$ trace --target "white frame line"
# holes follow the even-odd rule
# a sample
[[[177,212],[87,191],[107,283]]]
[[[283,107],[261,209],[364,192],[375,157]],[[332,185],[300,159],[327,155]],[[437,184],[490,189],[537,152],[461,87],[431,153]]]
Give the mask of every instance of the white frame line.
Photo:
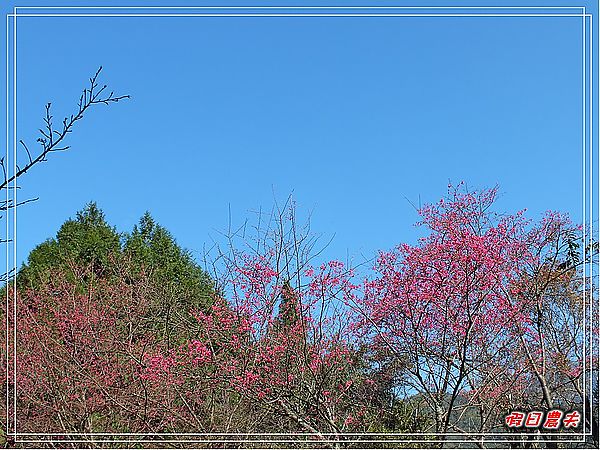
[[[16,174],[17,137],[17,128],[16,123],[17,103],[16,99],[17,91],[16,75],[17,71],[17,52],[16,48],[17,30],[17,16],[24,17],[583,17],[583,61],[584,65],[583,76],[584,121],[583,126],[584,140],[583,147],[584,156],[583,161],[585,166],[587,134],[585,130],[587,123],[585,119],[586,107],[585,81],[586,75],[585,67],[586,63],[585,50],[586,44],[585,39],[586,35],[585,30],[586,19],[590,17],[590,24],[593,23],[593,15],[586,13],[586,7],[529,7],[525,6],[519,7],[478,7],[474,6],[464,7],[425,6],[417,7],[404,7],[396,6],[392,7],[380,6],[365,7],[359,6],[348,7],[314,6],[295,7],[291,6],[285,7],[268,6],[256,7],[249,6],[231,7],[218,7],[214,6],[196,7],[163,7],[159,6],[147,7],[112,7],[108,6],[100,7],[75,7],[61,6],[57,7],[14,7],[14,14],[7,14],[7,50],[8,48],[8,31],[9,17],[13,17],[13,57],[14,61],[13,82],[14,93],[13,104],[14,117],[13,130],[14,170]],[[433,13],[427,14],[411,13],[399,14],[356,14],[352,13],[342,14],[320,14],[316,13],[296,14],[247,13],[243,14],[162,14],[158,13],[146,14],[47,14],[17,14],[18,9],[40,10],[65,9],[77,10],[90,9],[106,9],[113,10],[122,9],[147,10],[152,9],[175,10],[179,9],[216,10],[246,10],[250,9],[279,10],[295,9],[300,10],[323,10],[327,9],[346,10],[354,10],[365,9],[372,10],[381,9],[390,10],[403,9],[428,10],[432,9],[445,10],[459,9],[470,10],[490,10],[495,9],[534,10],[538,9],[549,10],[567,9],[572,10],[582,9],[582,14],[459,14],[437,14]],[[13,248],[13,254],[15,269],[17,256],[16,245],[16,214],[17,182],[15,178],[13,186],[13,202],[15,206],[13,210],[13,225],[14,229]],[[13,408],[16,419],[16,340],[16,319],[13,325],[14,329],[14,364],[15,369],[14,378],[15,388],[13,394]],[[450,436],[454,435],[461,436],[469,435],[482,436],[488,435],[497,436],[512,436],[514,433],[439,433],[438,435]],[[30,433],[17,433],[15,419],[15,433],[9,433],[7,428],[7,435],[13,436],[30,435],[53,435],[41,433],[36,434]],[[96,436],[102,433],[55,433],[62,436],[69,434],[79,436],[89,435]],[[147,433],[127,433],[123,434],[105,433],[110,436],[133,435],[137,436],[149,434]],[[396,433],[403,436],[420,435],[432,436],[431,433]],[[187,433],[152,433],[153,436],[164,435],[187,435]],[[593,129],[590,129],[590,163],[592,159],[591,155],[593,151],[592,142]],[[519,433],[519,435],[528,435],[543,436],[549,433]],[[15,288],[13,311],[15,319],[16,317],[16,290]],[[585,180],[584,182],[584,218],[583,223],[585,223],[585,211],[587,204],[585,200]],[[593,110],[592,93],[590,87],[590,110]],[[236,436],[247,435],[258,435],[255,433],[235,433]],[[584,442],[580,441],[561,439],[557,442]],[[590,31],[590,46],[589,50],[591,58],[592,52],[591,42],[593,37]],[[8,94],[8,63],[9,59],[7,51],[7,92]],[[587,436],[591,433],[573,433],[572,435]],[[37,441],[21,441],[15,442],[52,442],[47,440]],[[590,62],[590,74],[593,74],[593,66]],[[190,433],[189,435],[198,436],[203,433]],[[590,206],[594,198],[590,194]],[[593,205],[590,215],[590,221],[593,215]],[[288,436],[292,433],[282,433],[281,435]],[[151,442],[168,442],[163,440],[159,441],[152,440]],[[270,433],[259,433],[259,435],[270,435]],[[594,181],[590,180],[592,191]],[[391,435],[394,433],[384,433],[380,435]],[[91,439],[82,442],[96,442]],[[97,442],[118,442],[102,440]],[[501,440],[500,442],[513,442],[508,440]],[[373,435],[373,432],[360,435]],[[7,234],[9,228],[7,215]],[[218,435],[215,433],[205,433],[209,435]],[[387,440],[374,442],[393,442]],[[590,86],[594,82],[590,77]],[[9,103],[7,94],[7,112]],[[313,433],[305,433],[309,436],[313,436]],[[138,442],[132,440],[128,440],[124,442]],[[277,441],[265,441],[273,444]],[[586,356],[584,352],[584,369]],[[410,442],[405,439],[399,442]],[[451,442],[462,442],[458,439]],[[474,442],[470,439],[464,442]],[[360,434],[348,433],[355,436]],[[7,127],[9,122],[7,113]],[[586,172],[584,167],[584,181]],[[421,439],[414,442],[423,442]],[[182,442],[194,442],[186,440]],[[487,439],[486,442],[494,442]],[[7,157],[8,155],[8,144],[7,146]],[[585,261],[584,263],[584,274],[585,272]],[[8,291],[7,293],[7,304],[8,302]],[[585,417],[585,410],[582,415]],[[515,442],[522,442],[521,439]],[[9,260],[7,251],[7,261]],[[592,117],[589,122],[592,123]],[[8,188],[6,196],[8,197]],[[253,440],[252,442],[261,442]],[[6,322],[8,323],[8,316]]]

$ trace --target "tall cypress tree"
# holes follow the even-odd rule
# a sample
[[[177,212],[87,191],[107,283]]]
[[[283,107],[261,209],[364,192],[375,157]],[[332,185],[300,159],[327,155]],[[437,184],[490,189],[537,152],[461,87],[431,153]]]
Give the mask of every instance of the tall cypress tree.
[[[194,309],[206,310],[214,298],[213,281],[208,275],[193,259],[190,252],[180,247],[169,231],[157,224],[150,214],[146,212],[130,234],[125,235],[123,246],[123,254],[129,263],[132,277],[148,276],[153,292],[153,307],[169,345],[179,342],[192,332],[193,326],[197,323],[190,314]]]
[[[34,288],[47,281],[54,271],[61,269],[66,269],[66,273],[72,273],[72,268],[76,267],[86,269],[97,277],[110,276],[116,260],[120,253],[120,236],[115,229],[106,222],[104,214],[98,207],[95,202],[90,202],[84,208],[76,214],[76,218],[67,220],[61,227],[55,237],[47,240],[33,249],[28,257],[27,263],[22,266],[17,278],[19,285]]]
[[[296,293],[289,280],[285,280],[282,286],[279,301],[278,313],[275,320],[275,327],[278,329],[284,329],[296,324],[301,317],[302,313],[301,314],[300,300],[297,293]]]

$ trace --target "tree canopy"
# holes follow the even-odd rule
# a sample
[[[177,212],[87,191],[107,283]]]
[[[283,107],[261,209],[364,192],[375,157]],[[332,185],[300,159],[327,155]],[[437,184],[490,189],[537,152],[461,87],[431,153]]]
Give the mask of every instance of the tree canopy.
[[[206,307],[212,299],[213,282],[206,272],[195,262],[190,253],[179,245],[167,229],[156,223],[149,212],[145,213],[130,233],[120,233],[106,221],[105,215],[95,202],[90,202],[72,218],[64,222],[54,238],[50,238],[33,249],[16,277],[20,287],[38,288],[45,283],[56,273],[64,273],[74,281],[89,283],[90,278],[107,279],[123,276],[131,280],[146,274],[157,303],[164,310],[176,305],[183,306],[185,310]]]
[[[94,202],[90,202],[81,211],[77,212],[75,219],[68,219],[59,229],[55,238],[51,238],[34,248],[31,252],[26,263],[21,269],[17,278],[21,286],[36,287],[48,280],[52,273],[58,270],[80,267],[90,267],[93,273],[100,277],[108,275],[112,264],[121,252],[120,236],[116,229],[107,223],[104,214]]]
[[[596,379],[597,350],[582,354],[583,343],[598,344],[586,308],[584,261],[587,253],[575,257],[581,229],[560,213],[548,213],[538,222],[527,221],[523,213],[495,214],[496,190],[473,192],[450,186],[448,196],[419,210],[427,235],[412,245],[404,244],[380,253],[371,270],[359,281],[355,269],[335,259],[318,265],[311,262],[311,241],[279,224],[258,246],[253,241],[219,256],[224,265],[215,282],[148,212],[128,233],[119,234],[93,202],[62,225],[56,236],[35,248],[19,274],[18,292],[0,307],[15,307],[19,330],[16,340],[20,358],[1,375],[7,381],[17,376],[19,421],[24,430],[44,429],[77,432],[248,432],[305,433],[334,448],[350,445],[347,433],[419,433],[426,447],[433,440],[443,448],[448,433],[520,433],[505,421],[510,411],[543,411],[547,415],[586,411],[585,425],[592,431],[591,441],[598,442],[597,404],[585,399],[586,383]],[[545,448],[556,448],[553,441],[543,437]]]

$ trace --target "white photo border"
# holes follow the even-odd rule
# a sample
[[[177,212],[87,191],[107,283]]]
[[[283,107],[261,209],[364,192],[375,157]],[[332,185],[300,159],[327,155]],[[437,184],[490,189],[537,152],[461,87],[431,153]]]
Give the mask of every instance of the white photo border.
[[[593,39],[594,15],[586,11],[586,6],[349,6],[185,6],[178,7],[162,6],[109,6],[63,7],[59,6],[31,7],[13,7],[13,13],[6,15],[6,161],[11,158],[9,151],[12,135],[12,173],[17,173],[17,17],[285,17],[574,17],[582,20],[582,166],[583,243],[593,244],[593,222],[596,205],[600,212],[600,192],[597,205],[593,204],[594,178],[593,153],[595,149],[593,113],[600,87],[594,92]],[[157,443],[165,443],[275,444],[294,443],[309,446],[337,442],[337,439],[308,441],[315,433],[17,433],[16,419],[17,387],[16,380],[16,320],[13,320],[13,382],[15,387],[10,398],[8,378],[6,384],[6,435],[13,437],[16,444],[53,443]],[[322,433],[322,435],[355,437],[359,436],[422,437],[421,439],[343,440],[347,443],[428,443],[433,436],[472,436],[468,438],[448,440],[454,443],[471,443],[476,440],[492,443],[523,442],[526,436],[553,437],[543,442],[561,442],[582,443],[592,432],[585,429],[581,432],[558,435],[553,433],[396,433]],[[17,236],[17,178],[14,179],[12,189],[6,188],[6,205],[12,205],[6,216],[6,267],[15,272],[12,282],[16,284]],[[600,298],[595,306],[593,300],[593,277],[592,266],[587,267],[584,259],[584,310],[589,309],[589,320],[584,316],[585,323],[600,322]],[[6,293],[6,341],[7,355],[6,368],[9,369],[9,289]],[[133,436],[141,439],[60,439],[67,436],[114,437]],[[176,440],[158,438],[163,437],[230,437],[246,439],[190,439]],[[253,437],[303,437],[308,439],[302,440],[271,439],[265,440],[248,438]],[[12,317],[16,319],[16,289],[13,289],[13,302]],[[584,334],[584,374],[585,370],[587,341]],[[514,439],[484,439],[485,436],[495,437],[506,436]],[[589,347],[593,345],[591,325],[589,331]],[[590,276],[588,292],[585,281],[586,273]],[[583,390],[586,397],[586,381],[588,377],[584,375]],[[11,430],[9,413],[11,409],[13,413]],[[600,175],[600,157],[597,157],[598,171]],[[582,414],[584,425],[586,411],[584,407]],[[579,436],[581,439],[566,439],[570,436]],[[12,49],[9,44],[11,36],[12,29]],[[597,309],[598,318],[594,314],[594,307]],[[598,286],[600,286],[600,273],[598,273]],[[519,11],[499,13],[494,11]],[[596,369],[600,372],[600,360]],[[152,436],[156,439],[143,439]],[[34,439],[43,436],[47,438]]]

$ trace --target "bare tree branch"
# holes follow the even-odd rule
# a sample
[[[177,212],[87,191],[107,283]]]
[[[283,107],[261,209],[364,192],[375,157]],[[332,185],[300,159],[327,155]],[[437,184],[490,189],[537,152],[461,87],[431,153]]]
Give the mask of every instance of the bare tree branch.
[[[68,150],[69,146],[61,145],[67,136],[72,130],[75,123],[83,118],[86,111],[94,105],[115,103],[131,97],[127,95],[116,96],[112,90],[108,95],[101,95],[105,92],[107,85],[100,86],[97,81],[102,68],[101,66],[90,80],[89,87],[84,89],[79,99],[77,112],[64,119],[62,123],[62,128],[58,130],[54,128],[51,111],[51,103],[46,103],[44,122],[45,128],[39,130],[41,136],[36,140],[42,147],[41,151],[34,159],[26,144],[21,140],[20,142],[27,154],[28,158],[28,162],[22,167],[17,166],[17,170],[15,174],[8,176],[4,165],[4,159],[0,160],[4,176],[4,180],[0,184],[0,190],[7,188],[10,183],[27,172],[32,167],[38,163],[46,161],[49,153]]]

